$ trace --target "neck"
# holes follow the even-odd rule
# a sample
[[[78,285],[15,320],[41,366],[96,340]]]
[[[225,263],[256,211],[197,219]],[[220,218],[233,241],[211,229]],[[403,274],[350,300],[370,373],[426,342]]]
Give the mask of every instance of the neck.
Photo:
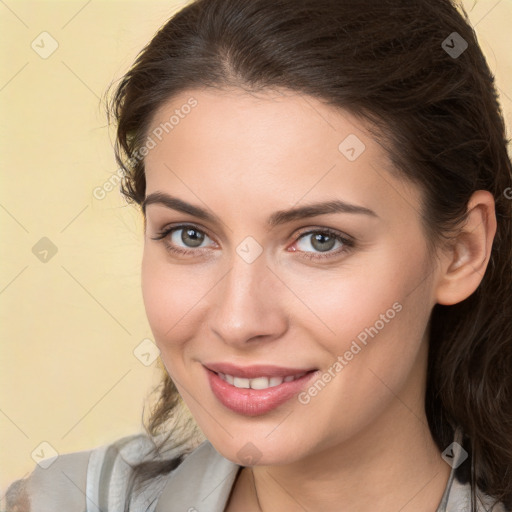
[[[451,469],[442,459],[434,442],[422,424],[415,432],[403,431],[390,433],[380,433],[371,444],[364,444],[364,435],[356,444],[352,439],[350,448],[344,446],[318,455],[318,461],[313,459],[289,466],[258,467],[248,468],[250,477],[252,501],[260,512],[276,510],[290,511],[317,510],[342,512],[346,511],[371,512],[378,510],[382,512],[433,512],[440,503]]]

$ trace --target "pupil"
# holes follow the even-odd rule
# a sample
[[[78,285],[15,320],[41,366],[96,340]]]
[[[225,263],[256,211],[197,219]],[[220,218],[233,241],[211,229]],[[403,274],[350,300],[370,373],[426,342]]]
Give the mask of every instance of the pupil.
[[[335,239],[320,233],[313,236],[312,245],[318,250],[322,251],[327,251],[333,248],[335,243]],[[316,245],[319,244],[319,246]]]
[[[199,233],[196,229],[190,228],[192,229],[187,229],[182,231],[182,241],[187,245],[194,247],[200,246],[204,239],[204,235]],[[188,236],[188,240],[186,239]]]

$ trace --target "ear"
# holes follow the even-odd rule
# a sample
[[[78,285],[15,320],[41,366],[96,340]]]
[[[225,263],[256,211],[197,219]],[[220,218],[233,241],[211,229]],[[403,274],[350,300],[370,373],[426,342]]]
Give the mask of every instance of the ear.
[[[468,203],[467,220],[460,229],[454,241],[450,244],[449,248],[444,250],[441,259],[441,270],[437,287],[435,291],[435,297],[438,304],[451,305],[461,302],[472,294],[478,287],[482,280],[489,261],[497,224],[495,212],[495,204],[493,196],[489,191],[477,190],[471,197]]]

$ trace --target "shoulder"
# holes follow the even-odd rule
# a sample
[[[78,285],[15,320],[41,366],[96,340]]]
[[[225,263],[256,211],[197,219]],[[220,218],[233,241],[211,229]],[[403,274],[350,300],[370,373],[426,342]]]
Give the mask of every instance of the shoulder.
[[[88,462],[91,451],[84,451],[60,455],[46,467],[42,464],[37,466],[27,478],[15,481],[8,489],[5,499],[8,512],[34,512],[54,510],[57,504],[60,510],[66,510],[70,512],[83,512],[85,508],[85,501],[84,497]]]
[[[455,477],[451,486],[449,500],[446,508],[446,512],[471,512],[471,487],[469,483],[462,483]],[[497,502],[488,495],[477,489],[477,512],[511,512],[511,510],[505,507],[503,503]]]
[[[5,499],[8,512],[55,512],[60,509],[69,512],[83,512],[91,510],[123,510],[129,493],[130,478],[135,466],[147,460],[155,460],[160,457],[154,455],[155,442],[143,433],[122,438],[110,444],[97,447],[92,450],[62,454],[48,464],[40,463],[27,478],[15,481],[8,489]],[[152,492],[158,494],[163,484],[160,478],[148,485]],[[180,449],[172,449],[165,452],[165,459],[180,455]],[[109,503],[109,509],[102,508],[103,503]]]
[[[450,457],[455,457],[452,461],[452,470],[443,496],[440,504],[436,512],[472,512],[472,498],[473,490],[470,483],[471,456],[469,451],[464,450],[464,436],[462,427],[458,426],[455,430],[453,439],[454,441]],[[510,508],[506,507],[504,503],[498,501],[484,492],[477,486],[475,490],[475,504],[476,512],[512,512]]]

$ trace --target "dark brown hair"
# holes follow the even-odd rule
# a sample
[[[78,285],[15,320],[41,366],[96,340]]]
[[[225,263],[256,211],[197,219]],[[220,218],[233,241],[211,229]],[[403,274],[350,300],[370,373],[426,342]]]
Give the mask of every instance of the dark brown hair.
[[[476,510],[476,487],[512,509],[512,202],[506,192],[512,184],[512,172],[503,122],[493,78],[464,11],[446,0],[197,0],[180,10],[158,31],[117,86],[108,106],[109,117],[117,123],[116,158],[125,174],[121,189],[128,201],[140,205],[145,196],[144,159],[140,157],[155,111],[179,93],[196,88],[240,88],[253,92],[279,88],[314,97],[335,108],[344,109],[371,122],[375,135],[387,150],[398,175],[418,185],[423,193],[422,214],[427,240],[434,245],[463,222],[470,197],[475,190],[488,190],[494,195],[498,225],[489,264],[479,287],[469,298],[453,306],[436,305],[431,314],[427,387],[425,407],[431,433],[441,452],[452,442],[455,428],[460,427],[464,434],[464,447],[471,457],[457,469],[460,481],[472,483],[472,511]],[[151,436],[164,429],[180,398],[171,378],[165,373],[159,401],[146,428]],[[153,466],[155,472],[169,471],[173,464]],[[141,465],[141,475],[151,476],[148,466]]]

